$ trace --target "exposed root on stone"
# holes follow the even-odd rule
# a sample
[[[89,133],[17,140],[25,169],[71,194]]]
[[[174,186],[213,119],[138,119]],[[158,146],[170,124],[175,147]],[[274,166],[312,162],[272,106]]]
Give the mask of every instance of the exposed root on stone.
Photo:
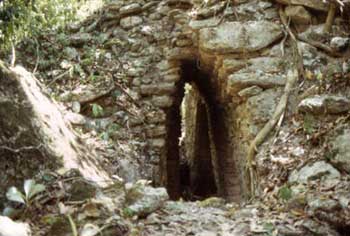
[[[337,8],[335,4],[336,3],[331,3],[330,6],[327,17],[325,25],[323,31],[325,33],[330,33],[334,20],[335,15]]]
[[[248,150],[247,161],[247,167],[249,175],[249,179],[250,189],[251,195],[254,195],[256,187],[257,177],[255,168],[256,164],[254,159],[256,151],[258,146],[261,145],[269,134],[274,128],[279,121],[281,117],[284,113],[287,107],[288,99],[290,94],[293,89],[294,85],[298,79],[298,72],[295,68],[294,70],[288,71],[287,77],[287,82],[285,87],[284,92],[276,108],[274,113],[270,119],[265,125],[261,131],[259,132],[250,145]]]
[[[284,92],[274,112],[274,113],[270,119],[259,132],[251,143],[248,149],[246,170],[248,174],[248,186],[250,189],[250,193],[251,197],[255,196],[256,189],[258,180],[257,179],[256,167],[255,156],[257,149],[265,140],[270,133],[275,127],[276,125],[281,126],[282,121],[286,110],[290,93],[293,91],[294,86],[298,79],[300,74],[303,74],[304,72],[303,66],[300,54],[298,50],[297,41],[296,37],[289,27],[288,24],[287,18],[282,8],[279,10],[281,20],[288,34],[292,40],[292,46],[294,55],[293,60],[293,69],[289,70],[287,74],[287,81],[284,90]]]

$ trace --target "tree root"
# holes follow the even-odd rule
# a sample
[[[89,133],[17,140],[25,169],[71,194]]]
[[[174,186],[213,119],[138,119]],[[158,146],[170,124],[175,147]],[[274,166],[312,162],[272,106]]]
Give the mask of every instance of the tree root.
[[[262,144],[270,133],[275,127],[278,123],[279,127],[284,115],[287,107],[289,96],[293,89],[298,79],[300,74],[302,75],[304,74],[304,70],[301,56],[298,50],[297,41],[296,37],[289,27],[287,19],[284,12],[282,8],[279,10],[281,20],[287,32],[290,37],[292,42],[293,52],[293,69],[289,70],[287,74],[287,81],[284,90],[284,92],[274,112],[274,113],[270,119],[259,132],[251,143],[248,149],[246,170],[248,174],[248,186],[250,189],[250,193],[251,197],[254,197],[256,190],[258,179],[256,171],[255,155],[257,151],[258,146]]]
[[[330,3],[330,6],[327,17],[326,22],[324,26],[323,32],[326,33],[330,33],[333,23],[335,15],[337,8],[336,4],[334,3]]]
[[[298,79],[298,72],[295,68],[294,70],[288,71],[287,77],[287,82],[285,87],[284,92],[276,108],[274,113],[270,119],[260,131],[249,146],[247,158],[247,168],[249,173],[250,185],[250,191],[253,196],[256,188],[257,176],[255,172],[255,166],[256,164],[254,159],[257,147],[263,143],[266,138],[273,129],[280,119],[281,115],[285,112],[287,105],[289,96],[295,84]]]

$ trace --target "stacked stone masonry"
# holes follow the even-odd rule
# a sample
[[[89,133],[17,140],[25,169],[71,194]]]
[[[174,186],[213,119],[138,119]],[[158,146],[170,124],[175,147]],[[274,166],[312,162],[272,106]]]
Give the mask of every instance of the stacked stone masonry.
[[[149,163],[152,169],[152,176],[148,176],[157,184],[165,185],[171,188],[179,188],[178,184],[171,183],[174,177],[169,176],[169,153],[178,152],[179,145],[175,143],[179,136],[174,139],[169,132],[173,111],[180,108],[185,82],[191,81],[183,67],[188,62],[208,79],[201,82],[201,75],[196,79],[198,84],[207,84],[209,88],[210,101],[206,101],[211,153],[216,184],[220,195],[232,200],[238,201],[246,194],[244,172],[246,155],[249,144],[264,124],[270,118],[283,91],[286,80],[286,73],[290,66],[286,58],[291,52],[285,42],[285,33],[278,14],[279,7],[287,7],[286,12],[294,24],[323,24],[313,14],[326,14],[328,5],[320,1],[268,1],[248,0],[230,1],[212,0],[204,2],[197,0],[174,0],[154,1],[132,0],[111,2],[105,9],[105,14],[113,24],[119,23],[119,27],[113,28],[110,33],[115,37],[115,54],[123,64],[124,77],[128,79],[136,99],[141,106],[149,110],[145,122],[135,122],[133,129],[143,129],[149,139],[148,146],[154,151]],[[180,189],[169,189],[175,192]]]

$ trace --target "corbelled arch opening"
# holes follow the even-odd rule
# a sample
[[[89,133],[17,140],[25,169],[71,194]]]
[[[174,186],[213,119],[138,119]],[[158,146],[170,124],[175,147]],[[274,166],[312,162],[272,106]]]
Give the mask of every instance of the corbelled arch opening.
[[[174,103],[166,112],[166,126],[167,130],[166,151],[165,157],[166,159],[166,185],[169,193],[172,199],[177,199],[181,197],[187,200],[194,200],[201,199],[213,196],[218,196],[233,200],[237,200],[240,194],[239,179],[235,165],[228,126],[226,105],[218,101],[218,92],[214,84],[211,79],[211,75],[200,69],[196,61],[181,61],[181,79],[177,86],[177,91],[174,96]]]

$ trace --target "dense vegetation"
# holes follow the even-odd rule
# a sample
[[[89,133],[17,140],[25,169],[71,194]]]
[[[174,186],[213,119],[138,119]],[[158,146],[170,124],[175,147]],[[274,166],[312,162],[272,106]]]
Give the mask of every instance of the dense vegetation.
[[[12,1],[5,0],[0,3],[0,50],[8,49],[11,44],[15,44],[25,37],[34,37],[44,31],[50,29],[56,30],[61,28],[66,24],[73,21],[76,16],[76,12],[79,0],[73,0],[69,1],[63,0],[10,0]]]

